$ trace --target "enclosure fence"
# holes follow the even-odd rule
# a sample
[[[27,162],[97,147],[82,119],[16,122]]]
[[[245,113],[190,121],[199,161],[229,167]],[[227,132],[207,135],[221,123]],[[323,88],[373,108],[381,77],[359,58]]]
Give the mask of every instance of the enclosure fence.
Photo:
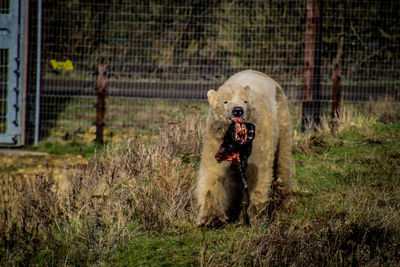
[[[291,102],[304,102],[304,59],[306,43],[307,1],[279,0],[226,1],[222,0],[192,1],[154,1],[116,0],[102,1],[42,0],[42,17],[41,54],[37,55],[37,39],[38,1],[29,1],[29,49],[30,53],[29,66],[37,65],[36,58],[41,59],[40,90],[40,138],[59,132],[68,138],[75,133],[89,131],[96,119],[96,108],[98,87],[99,65],[106,67],[105,109],[104,120],[107,129],[158,124],[166,113],[190,113],[205,106],[206,90],[218,88],[230,75],[241,70],[252,69],[266,73],[281,84]],[[400,97],[400,1],[377,1],[367,0],[357,1],[321,0],[321,38],[318,48],[321,87],[314,101],[320,102],[323,111],[328,111],[332,101],[332,76],[335,70],[340,71],[341,100],[345,103],[359,103],[370,102],[399,103]],[[34,132],[34,110],[37,88],[35,80],[36,70],[32,67],[28,77],[27,129]]]

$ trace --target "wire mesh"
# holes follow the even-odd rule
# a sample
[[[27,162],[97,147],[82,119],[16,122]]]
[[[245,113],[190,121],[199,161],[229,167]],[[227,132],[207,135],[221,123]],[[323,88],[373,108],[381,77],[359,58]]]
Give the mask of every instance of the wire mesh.
[[[5,14],[9,13],[10,4],[9,0],[2,0],[0,3],[0,14]]]
[[[163,114],[176,111],[192,112],[193,101],[205,101],[207,90],[216,88],[231,75],[243,69],[255,69],[270,75],[282,85],[291,102],[303,102],[304,37],[306,16],[306,1],[257,0],[247,1],[210,0],[204,1],[126,1],[122,0],[92,1],[43,0],[43,15],[41,99],[41,135],[44,136],[54,129],[66,129],[70,132],[87,130],[95,119],[96,71],[99,64],[107,64],[107,95],[106,126],[145,126],[160,122]],[[332,72],[336,66],[341,70],[342,101],[351,103],[376,102],[400,102],[400,94],[399,1],[377,1],[367,0],[357,1],[323,0],[321,59],[321,88],[316,101],[329,105],[332,98]]]

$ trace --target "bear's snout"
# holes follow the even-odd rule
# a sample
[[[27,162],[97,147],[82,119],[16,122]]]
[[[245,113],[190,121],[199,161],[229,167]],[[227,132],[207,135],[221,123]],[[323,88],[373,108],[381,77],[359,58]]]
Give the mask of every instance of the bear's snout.
[[[232,111],[232,115],[235,117],[241,117],[244,113],[244,109],[241,107],[237,106],[233,108]]]

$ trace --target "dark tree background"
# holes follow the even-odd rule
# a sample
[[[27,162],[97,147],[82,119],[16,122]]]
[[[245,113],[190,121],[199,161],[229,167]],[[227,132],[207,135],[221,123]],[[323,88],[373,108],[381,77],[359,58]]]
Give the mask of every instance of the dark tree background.
[[[197,1],[135,1],[113,0],[100,2],[75,0],[68,1],[44,0],[43,37],[45,62],[53,58],[58,60],[71,59],[81,72],[96,70],[98,63],[107,63],[110,67],[110,74],[117,78],[170,79],[216,79],[230,74],[238,69],[251,68],[269,73],[279,80],[299,82],[302,76],[305,13],[305,1],[225,1],[221,0]],[[329,83],[333,65],[340,62],[343,77],[350,81],[359,81],[388,79],[391,81],[400,79],[399,65],[400,47],[400,1],[350,1],[330,0],[324,1],[323,20],[322,68],[323,82]]]

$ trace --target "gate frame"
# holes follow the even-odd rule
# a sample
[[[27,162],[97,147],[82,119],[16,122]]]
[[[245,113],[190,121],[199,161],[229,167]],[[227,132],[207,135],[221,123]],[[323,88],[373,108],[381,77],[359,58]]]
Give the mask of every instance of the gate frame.
[[[0,25],[3,32],[3,40],[7,40],[12,39],[9,42],[5,41],[7,45],[1,46],[4,48],[9,50],[8,54],[7,103],[6,125],[6,129],[5,133],[0,133],[0,146],[24,146],[25,110],[23,103],[26,95],[26,81],[27,33],[27,23],[28,1],[22,0],[10,1],[9,9],[9,13],[1,14],[4,24]]]

